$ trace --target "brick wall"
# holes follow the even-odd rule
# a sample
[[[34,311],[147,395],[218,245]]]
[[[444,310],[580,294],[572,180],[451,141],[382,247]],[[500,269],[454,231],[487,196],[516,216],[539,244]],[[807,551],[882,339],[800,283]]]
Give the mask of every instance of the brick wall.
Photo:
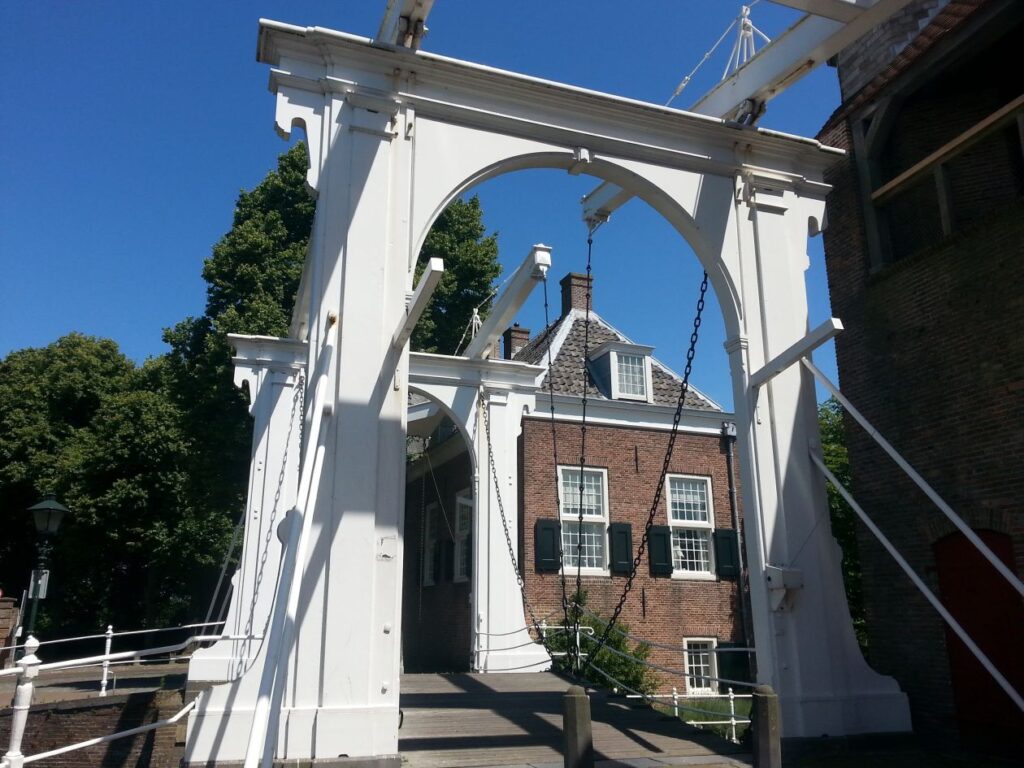
[[[840,381],[844,393],[972,527],[999,531],[1012,536],[1017,573],[1024,573],[1024,519],[1020,502],[1024,489],[1024,334],[1020,334],[1020,317],[1024,316],[1024,201],[1006,193],[977,206],[950,237],[924,224],[929,238],[915,242],[902,259],[872,272],[868,257],[853,156],[838,162],[827,179],[834,187],[828,199],[829,227],[825,234],[826,262],[833,310],[847,328],[836,341]],[[869,660],[878,671],[895,676],[910,698],[915,730],[931,735],[955,735],[957,728],[946,636],[941,619],[865,529],[859,530],[869,637]],[[940,592],[933,548],[953,527],[852,421],[848,428],[854,494],[933,591]],[[955,88],[955,80],[945,80],[931,97],[909,101],[891,148],[903,164],[928,152],[973,119],[977,103],[986,98],[984,78]],[[961,206],[978,200],[1005,180],[1008,167],[981,155],[995,165],[986,173],[967,175],[959,199]],[[843,123],[831,126],[821,139],[831,145],[851,149],[849,126]],[[900,217],[924,219],[935,214],[924,202],[903,208]],[[933,109],[938,98],[946,99],[945,108]]]
[[[455,531],[456,496],[473,487],[468,453],[464,452],[450,460],[434,465],[433,470],[411,480],[407,484],[402,616],[403,663],[405,672],[448,672],[467,671],[470,667],[470,581],[455,581],[451,573],[452,537],[449,527]],[[423,583],[423,506],[439,502],[436,527],[441,560],[440,576],[432,586]],[[457,434],[448,439],[462,442]]]
[[[621,618],[634,635],[663,643],[682,644],[684,637],[715,637],[722,643],[743,643],[736,580],[701,581],[649,576],[649,562],[645,555]],[[634,552],[639,543],[665,455],[668,435],[662,431],[589,425],[587,429],[587,467],[607,468],[609,522],[631,522]],[[561,608],[561,587],[558,573],[538,573],[535,568],[534,525],[538,518],[558,518],[555,496],[556,473],[553,464],[550,422],[542,418],[525,418],[521,439],[521,557],[528,596],[539,616]],[[715,528],[732,528],[724,447],[718,436],[679,435],[669,472],[711,477]],[[625,575],[582,576],[588,607],[606,617],[610,615],[626,581]],[[576,460],[580,451],[580,429],[578,424],[557,424],[559,458],[568,464]],[[683,661],[678,652],[654,648],[649,659],[672,669],[682,669]],[[667,503],[663,495],[654,524],[667,525]],[[683,689],[683,680],[665,675],[661,682],[663,690],[674,685]],[[570,596],[575,586],[574,573],[567,584]]]
[[[182,691],[157,691],[65,702],[33,707],[29,714],[22,752],[30,755],[161,720],[176,714],[184,704]],[[177,768],[184,754],[184,718],[177,728],[173,725],[135,736],[63,754],[46,760],[44,765],[54,768]],[[0,742],[6,751],[10,730],[11,710],[0,711]]]

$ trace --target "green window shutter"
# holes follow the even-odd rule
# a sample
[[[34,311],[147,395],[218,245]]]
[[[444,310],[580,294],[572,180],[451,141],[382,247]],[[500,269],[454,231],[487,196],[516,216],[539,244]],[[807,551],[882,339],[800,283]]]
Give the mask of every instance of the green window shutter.
[[[671,529],[667,526],[651,526],[648,542],[648,550],[650,565],[650,576],[671,576],[673,570],[671,548]]]
[[[721,529],[713,532],[713,541],[716,567],[718,578],[729,579],[737,579],[740,574],[737,531],[729,529]]]
[[[560,526],[558,520],[552,519],[538,519],[535,524],[535,567],[537,572],[557,572],[559,568],[559,546]]]
[[[627,523],[611,523],[608,528],[610,560],[610,573],[629,574],[632,566],[633,556],[631,524]]]

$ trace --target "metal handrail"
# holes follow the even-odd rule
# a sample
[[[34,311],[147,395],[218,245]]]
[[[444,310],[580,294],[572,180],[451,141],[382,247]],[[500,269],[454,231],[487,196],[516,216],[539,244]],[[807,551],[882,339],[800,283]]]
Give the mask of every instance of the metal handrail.
[[[815,452],[811,450],[810,457],[812,461],[847,502],[861,520],[889,553],[922,594],[932,605],[948,625],[1016,705],[1020,710],[1024,711],[1024,698],[1019,694],[944,606],[938,598],[926,585],[892,543],[864,511],[849,492],[839,481]]]
[[[52,645],[87,640],[112,638],[144,634],[148,634],[221,625],[226,622],[218,621],[159,628],[135,630],[120,632],[97,634],[49,640],[37,640],[39,646]],[[13,650],[26,647],[24,643],[0,647],[0,651]]]
[[[612,631],[635,642],[644,644],[653,647],[668,650],[677,651],[685,653],[688,649],[684,646],[661,643],[638,637],[627,632],[617,626],[612,628]],[[707,651],[718,653],[738,652],[753,653],[757,650],[751,647],[729,647],[727,648],[721,648],[707,649]],[[604,621],[601,616],[585,606],[576,603],[573,605],[597,620]]]
[[[196,706],[198,700],[193,700],[172,716],[163,720],[104,736],[94,738],[45,752],[23,757],[20,762],[24,764],[53,757],[73,751],[131,736],[137,735],[176,723]],[[10,761],[5,757],[4,761],[0,765],[5,766],[10,765]]]
[[[648,667],[674,676],[697,680],[717,682],[754,688],[758,683],[701,675],[693,672],[674,670],[637,657],[614,648],[606,644],[601,648],[623,658]],[[583,635],[597,643],[596,639]]]
[[[805,356],[799,360],[840,403],[849,415],[855,419],[876,442],[970,542],[1009,583],[1017,592],[1024,596],[1024,584],[982,540],[952,508],[896,450],[860,412],[856,409],[831,380]]]

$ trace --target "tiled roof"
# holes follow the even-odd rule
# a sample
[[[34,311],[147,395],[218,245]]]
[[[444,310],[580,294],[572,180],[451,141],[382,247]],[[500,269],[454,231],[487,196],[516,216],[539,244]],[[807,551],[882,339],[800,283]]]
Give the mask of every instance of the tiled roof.
[[[581,395],[581,362],[584,356],[584,342],[587,335],[587,349],[592,350],[600,344],[611,341],[634,343],[615,329],[594,312],[590,313],[589,336],[586,331],[585,312],[574,308],[565,316],[548,327],[515,355],[514,360],[547,367],[548,361],[548,346],[551,345],[552,363],[551,368],[542,381],[542,391],[548,391],[550,377],[551,387],[556,394]],[[681,378],[657,360],[652,359],[652,379],[653,399],[655,404],[673,406],[677,403]],[[686,408],[721,411],[720,407],[693,387],[691,382],[685,401]],[[586,387],[588,398],[608,400],[595,383],[592,375],[588,372]]]

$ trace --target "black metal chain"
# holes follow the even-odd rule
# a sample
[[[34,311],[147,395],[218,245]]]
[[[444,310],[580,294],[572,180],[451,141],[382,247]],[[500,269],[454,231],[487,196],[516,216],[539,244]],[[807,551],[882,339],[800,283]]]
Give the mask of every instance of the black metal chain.
[[[493,453],[488,406],[481,387],[480,400],[485,432],[490,473],[494,483],[498,508],[510,559],[525,608],[529,616],[530,623],[534,628],[538,638],[550,656],[553,651],[529,601],[526,592],[525,585],[513,544],[500,490],[500,484]]]
[[[586,272],[586,293],[583,353],[581,363],[581,410],[579,476],[577,506],[578,511],[576,556],[577,562],[574,602],[582,600],[582,581],[581,577],[582,561],[584,505],[586,450],[588,389],[588,366],[590,320],[592,297],[592,266],[593,234],[597,227],[592,227],[588,229]],[[569,656],[571,669],[577,670],[579,666],[578,649],[573,646]],[[574,636],[578,636],[581,617],[578,607],[573,612],[573,624]]]
[[[548,373],[547,378],[553,458],[553,467],[555,475],[555,507],[556,513],[560,518],[561,510],[560,494],[561,482],[559,467],[557,437],[557,426],[555,410],[553,377],[551,373],[553,364],[551,347],[553,340],[550,335],[553,329],[550,323],[547,273],[545,271],[543,281],[544,319],[545,332],[548,336],[546,352]],[[558,542],[558,557],[563,617],[563,627],[567,630],[570,624],[569,613],[569,601],[566,590],[566,583],[564,565],[564,554],[561,533],[559,529]]]
[[[648,542],[650,531],[659,507],[665,482],[671,463],[685,399],[689,389],[689,382],[705,304],[705,297],[708,285],[708,274],[704,272],[695,316],[686,357],[686,362],[663,464],[641,540],[622,594],[595,648],[589,655],[581,674],[585,675],[594,659],[603,648],[621,613],[630,592]]]

